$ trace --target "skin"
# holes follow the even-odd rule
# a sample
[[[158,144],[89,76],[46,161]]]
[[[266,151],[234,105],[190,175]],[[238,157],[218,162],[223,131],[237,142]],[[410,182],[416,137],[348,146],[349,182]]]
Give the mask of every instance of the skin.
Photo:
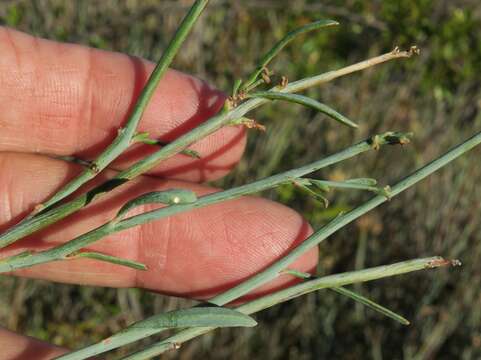
[[[117,130],[124,122],[154,64],[141,59],[71,44],[62,44],[37,38],[0,26],[0,106],[2,113],[0,120],[0,231],[4,231],[23,217],[81,170],[78,165],[54,159],[46,155],[73,155],[90,160],[113,139]],[[312,233],[310,226],[299,214],[284,206],[261,198],[245,197],[151,223],[110,236],[93,245],[90,249],[143,262],[149,267],[149,271],[142,272],[92,260],[74,260],[42,265],[9,274],[66,283],[115,287],[139,287],[167,294],[198,298],[210,297],[244,280],[267,266]],[[94,204],[48,229],[34,234],[0,251],[0,258],[26,250],[41,250],[66,241],[105,222],[128,200],[148,191],[176,188],[192,189],[199,195],[219,190],[201,183],[221,178],[233,169],[243,154],[246,140],[245,129],[237,127],[229,127],[220,130],[191,147],[202,155],[200,160],[178,155]],[[206,120],[219,109],[226,97],[202,81],[171,69],[163,78],[141,121],[139,129],[165,141],[170,141]],[[15,359],[50,359],[65,350],[0,328],[0,360]],[[156,149],[149,146],[136,146],[93,181],[97,183]],[[299,259],[292,267],[301,271],[311,271],[317,263],[317,250],[313,250]],[[250,294],[254,296],[291,284],[292,278],[283,276]],[[137,212],[151,209],[147,206]]]

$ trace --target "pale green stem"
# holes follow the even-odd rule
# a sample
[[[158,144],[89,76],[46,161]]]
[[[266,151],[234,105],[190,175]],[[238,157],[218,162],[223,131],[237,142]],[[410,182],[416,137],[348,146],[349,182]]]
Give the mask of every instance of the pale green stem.
[[[344,215],[340,216],[319,230],[283,258],[265,270],[239,285],[213,298],[209,302],[222,306],[245,295],[254,289],[272,280],[281,274],[292,262],[333,233],[347,224],[386,201],[386,197],[376,196],[364,204]],[[481,132],[474,136],[404,179],[392,187],[392,197],[412,186],[432,173],[438,170],[461,155],[481,143]],[[201,329],[197,328],[184,331],[155,346],[147,349],[138,356],[144,356],[148,351],[148,356],[165,351],[172,348],[172,344],[177,344],[212,330],[213,328]],[[311,291],[322,281],[327,278],[321,278],[303,283],[295,287],[289,288],[283,292],[296,289],[296,294],[301,295]],[[416,269],[429,268],[445,265],[451,263],[440,258],[430,258],[416,263]],[[242,306],[254,306],[251,304],[261,304],[259,310],[272,306],[279,302],[277,293]],[[344,275],[339,283],[331,283],[324,287],[336,287],[343,286],[356,281],[345,281],[348,276]],[[384,267],[378,277],[387,276],[388,270]],[[241,307],[237,310],[247,313],[256,311]],[[360,270],[350,274],[365,274],[370,270]],[[285,297],[289,299],[297,295],[290,293]],[[368,276],[367,280],[374,278]]]
[[[30,253],[23,256],[17,256],[0,260],[0,273],[14,270],[48,262],[69,259],[69,255],[78,251],[105,236],[154,220],[167,217],[183,212],[237,198],[241,196],[258,192],[286,183],[320,169],[356,156],[373,148],[373,140],[369,139],[330,156],[299,168],[295,169],[231,189],[199,197],[195,202],[176,204],[131,217],[121,221],[114,220],[57,247],[37,253]],[[387,144],[397,144],[404,138],[402,134],[389,132],[382,135],[375,136],[380,145]]]
[[[163,54],[152,73],[148,81],[143,89],[125,126],[118,131],[118,135],[110,145],[77,177],[64,186],[51,198],[37,207],[37,211],[42,209],[46,209],[72,193],[94,177],[104,169],[130,146],[140,120],[160,81],[193,27],[196,21],[210,0],[197,0],[191,8],[179,27]]]
[[[435,267],[450,264],[438,257],[416,259],[383,266],[375,267],[357,271],[348,272],[327,276],[304,282],[244,304],[235,308],[236,310],[245,314],[252,314],[309,293],[323,289],[340,287],[351,284],[365,282]],[[126,357],[122,360],[140,360],[147,359],[161,354],[167,351],[178,348],[182,343],[207,333],[215,329],[212,327],[204,328],[192,328],[184,330],[156,344],[150,346],[136,353]]]
[[[388,200],[385,196],[378,195],[368,201],[345,214],[337,217],[312,235],[291,251],[284,257],[273,264],[261,272],[257,274],[235,287],[209,300],[214,304],[221,306],[226,304],[248,293],[254,289],[262,285],[275,279],[280,273],[301,256],[316,246],[331,235],[351,222],[380,205]],[[393,197],[417,183],[463,154],[481,143],[481,131],[477,134],[454,148],[435,160],[416,171],[399,182],[390,189],[390,197]]]
[[[225,110],[186,134],[144,159],[136,163],[126,170],[92,190],[66,203],[45,211],[11,228],[0,236],[0,249],[22,238],[48,226],[72,214],[86,206],[91,202],[128,181],[156,166],[160,162],[182,151],[194,142],[203,138],[224,126],[228,125],[233,121],[242,117],[250,111],[268,102],[268,99],[251,99],[229,111]],[[393,59],[410,57],[413,52],[401,51],[393,51],[388,53],[360,62],[338,70],[331,71],[327,73],[293,82],[282,89],[275,87],[269,91],[279,91],[287,93],[294,93],[331,81],[336,78],[374,66]]]

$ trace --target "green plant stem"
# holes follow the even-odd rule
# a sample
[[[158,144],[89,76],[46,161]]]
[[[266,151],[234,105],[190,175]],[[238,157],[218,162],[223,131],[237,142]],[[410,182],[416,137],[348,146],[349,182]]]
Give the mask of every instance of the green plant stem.
[[[323,277],[301,283],[244,304],[235,308],[236,310],[245,314],[252,314],[309,293],[323,289],[340,287],[351,284],[365,282],[398,275],[444,265],[449,265],[449,262],[444,261],[438,257],[431,257],[400,262],[394,264],[375,267],[362,270],[342,273]],[[215,329],[211,327],[203,328],[192,328],[184,330],[160,342],[124,358],[122,360],[141,360],[150,358],[179,347],[182,343],[207,333]]]
[[[338,217],[312,235],[287,255],[263,271],[237,286],[213,298],[209,302],[221,306],[239,298],[256,288],[272,280],[281,274],[294,261],[300,256],[311,249],[333,233],[387,200],[382,196],[376,196],[362,205],[344,215]],[[471,149],[481,143],[481,131],[475,135],[437,159],[411,174],[392,187],[392,197],[407,189]],[[155,349],[149,348],[141,352],[140,359],[149,351],[148,356],[161,353],[172,348],[172,344],[177,344],[212,330],[214,328],[188,329],[170,338],[155,346]],[[298,290],[296,294],[301,295],[311,291],[322,281],[327,278],[326,277],[309,281],[283,291]],[[440,258],[431,258],[416,262],[416,269],[431,268],[451,263]],[[272,295],[249,303],[243,306],[258,304],[260,310],[278,303],[279,299]],[[337,287],[360,281],[345,281],[349,277],[344,274],[339,278],[343,280],[335,284],[331,283],[325,287]],[[237,310],[248,314],[254,310],[240,306]],[[388,270],[384,267],[378,274],[381,277],[388,275]],[[364,274],[369,273],[369,269],[352,272],[351,274]],[[293,293],[288,293],[287,299],[294,297]],[[365,279],[374,279],[370,277]]]
[[[144,223],[198,208],[237,198],[241,196],[258,192],[283,184],[323,168],[350,158],[372,149],[372,140],[368,139],[330,156],[299,168],[275,175],[238,187],[200,197],[194,202],[176,204],[127,218],[121,221],[111,221],[93,230],[57,247],[36,253],[31,253],[21,256],[17,255],[0,261],[0,273],[14,270],[53,261],[68,260],[70,255],[82,249],[103,237]],[[403,134],[389,132],[372,138],[378,139],[379,145],[388,144],[396,144],[403,139]]]
[[[269,102],[269,100],[258,98],[249,100],[230,110],[225,109],[218,114],[188,133],[180,137],[166,146],[118,174],[112,179],[105,182],[94,189],[70,201],[38,214],[34,217],[15,225],[0,236],[0,249],[22,238],[48,226],[72,214],[86,206],[96,199],[156,166],[160,162],[182,151],[195,142],[209,135],[224,126],[228,125],[258,107]],[[328,72],[320,75],[299,80],[291,83],[281,89],[274,87],[269,91],[278,91],[288,93],[293,93],[334,80],[339,77],[371,67],[393,59],[411,57],[412,51],[394,51],[354,64],[344,68]]]
[[[165,73],[199,17],[207,5],[209,0],[196,0],[196,1],[182,22],[150,76],[148,81],[144,87],[130,116],[125,126],[118,131],[118,135],[110,145],[77,177],[64,186],[51,198],[37,207],[37,211],[42,209],[46,209],[72,193],[94,177],[105,168],[131,145],[139,122],[161,79]]]
[[[211,299],[210,302],[219,306],[222,306],[245,295],[254,289],[271,281],[278,277],[280,273],[301,256],[316,246],[331,235],[351,222],[380,205],[388,200],[385,196],[378,195],[361,205],[343,215],[339,216],[317,231],[282,258],[261,272],[229,290]],[[391,188],[390,195],[391,198],[395,196],[409,188],[481,143],[481,131],[477,134],[452,149],[443,155],[406,177]]]

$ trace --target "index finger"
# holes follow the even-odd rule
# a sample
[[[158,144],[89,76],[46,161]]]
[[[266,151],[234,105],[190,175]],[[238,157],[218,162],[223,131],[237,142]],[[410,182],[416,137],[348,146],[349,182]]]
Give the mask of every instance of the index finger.
[[[154,65],[147,61],[117,53],[103,51],[72,44],[63,44],[30,36],[4,27],[0,27],[0,105],[3,110],[0,119],[0,151],[10,151],[43,153],[59,155],[73,155],[89,159],[95,156],[112,141],[118,130],[125,122]],[[155,138],[168,142],[187,132],[215,114],[222,105],[225,98],[221,93],[196,78],[171,70],[163,78],[139,125],[139,131],[147,131]],[[236,163],[242,155],[245,143],[244,133],[240,128],[227,127],[198,142],[193,148],[202,156],[199,160],[180,155],[168,160],[154,170],[152,174],[193,181],[202,181],[216,179],[226,174]],[[145,145],[130,152],[114,165],[118,168],[123,168],[156,149]]]

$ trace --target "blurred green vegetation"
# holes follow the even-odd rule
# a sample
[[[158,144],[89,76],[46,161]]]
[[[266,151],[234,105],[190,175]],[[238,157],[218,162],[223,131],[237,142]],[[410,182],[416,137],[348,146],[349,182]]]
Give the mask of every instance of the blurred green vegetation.
[[[332,18],[341,21],[341,27],[309,35],[290,46],[274,63],[273,70],[294,79],[336,68],[390,50],[396,45],[405,48],[416,43],[422,50],[420,57],[386,64],[333,82],[308,92],[361,124],[361,129],[355,132],[324,120],[322,116],[296,106],[277,104],[258,110],[255,118],[269,128],[267,134],[251,134],[245,158],[236,171],[217,185],[230,187],[314,160],[376,132],[390,130],[414,131],[414,143],[404,148],[386,149],[323,171],[320,175],[329,178],[368,176],[389,184],[464,139],[481,127],[481,6],[478,0],[330,1],[274,0],[214,0],[174,64],[177,68],[199,76],[227,91],[235,78],[248,74],[261,54],[289,29],[319,18]],[[319,273],[329,273],[382,264],[415,257],[437,255],[462,259],[463,268],[422,273],[358,286],[357,290],[409,318],[413,325],[403,327],[330,292],[321,292],[272,309],[257,316],[260,326],[249,330],[222,330],[185,345],[170,357],[221,359],[321,359],[325,358],[354,359],[481,359],[481,272],[480,209],[481,189],[478,185],[481,171],[476,165],[481,153],[477,150],[329,239],[321,245]],[[2,277],[0,281],[0,322],[8,327],[64,346],[77,347],[101,339],[131,322],[154,313],[185,305],[186,301],[135,290],[116,290],[62,285]],[[0,4],[0,23],[47,38],[78,43],[157,59],[190,1],[121,0],[117,1],[3,0]],[[291,187],[283,187],[264,195],[290,205],[303,213],[317,228],[339,212],[356,206],[369,195],[340,191],[330,197],[332,205],[328,210]]]

